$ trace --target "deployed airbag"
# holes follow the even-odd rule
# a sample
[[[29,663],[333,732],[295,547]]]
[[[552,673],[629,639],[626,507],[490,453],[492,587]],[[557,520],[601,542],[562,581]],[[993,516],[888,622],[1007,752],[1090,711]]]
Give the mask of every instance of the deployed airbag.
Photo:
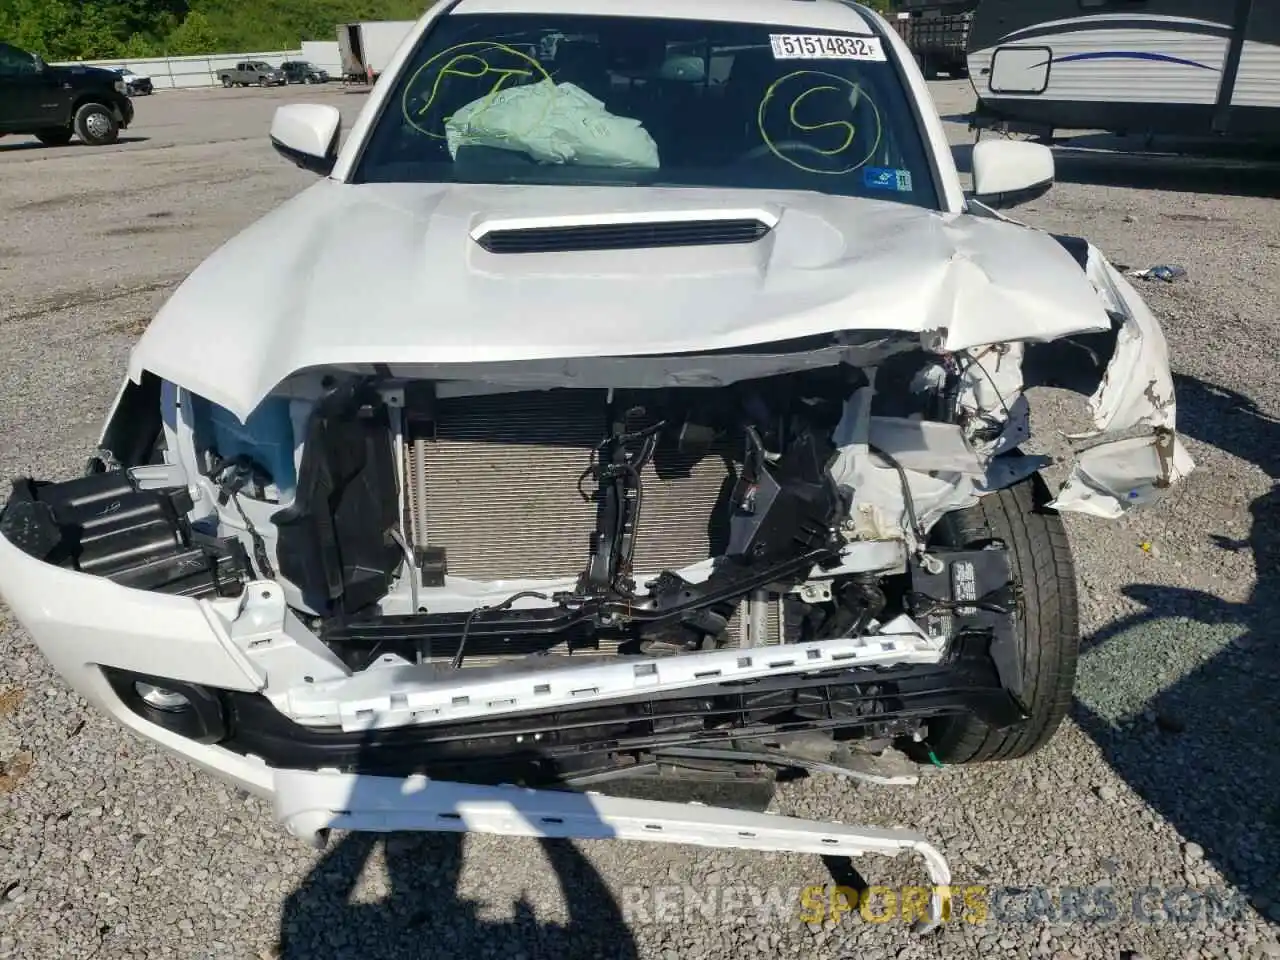
[[[456,158],[460,146],[492,147],[522,152],[541,163],[652,169],[660,167],[656,143],[637,120],[611,115],[600,101],[573,84],[547,81],[511,88],[469,102],[444,123],[450,156]]]

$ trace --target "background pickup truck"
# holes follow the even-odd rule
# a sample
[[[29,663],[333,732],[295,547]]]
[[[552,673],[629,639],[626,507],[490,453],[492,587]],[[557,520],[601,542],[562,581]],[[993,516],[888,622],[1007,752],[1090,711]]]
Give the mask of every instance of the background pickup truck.
[[[259,85],[259,86],[282,85],[287,84],[287,77],[282,70],[263,61],[247,61],[236,64],[235,68],[221,70],[218,75],[223,87]]]
[[[134,106],[126,94],[126,81],[113,71],[85,66],[49,66],[39,56],[0,41],[0,134],[28,134],[51,146],[68,144],[75,135],[85,144],[97,146],[115,143],[121,129],[128,127],[134,116]]]

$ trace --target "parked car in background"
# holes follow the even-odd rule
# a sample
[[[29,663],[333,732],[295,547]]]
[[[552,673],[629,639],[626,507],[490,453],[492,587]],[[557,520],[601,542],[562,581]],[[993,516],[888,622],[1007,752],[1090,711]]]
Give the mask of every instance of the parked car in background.
[[[218,75],[223,87],[244,86],[256,85],[260,86],[285,85],[287,81],[286,75],[279,67],[275,67],[263,61],[238,62],[234,68],[221,70]]]
[[[136,73],[126,66],[113,71],[125,81],[126,93],[131,96],[138,95],[151,95],[154,91],[153,82],[149,76]]]
[[[128,127],[134,116],[134,108],[126,93],[126,81],[113,70],[84,66],[49,66],[37,55],[0,41],[0,136],[11,134],[31,134],[47,145],[66,145],[76,136],[87,145],[105,145],[117,141],[120,130]]]
[[[320,83],[327,83],[330,79],[330,75],[324,70],[307,61],[286,61],[281,65],[281,69],[285,76],[288,83],[303,83],[307,84]]]

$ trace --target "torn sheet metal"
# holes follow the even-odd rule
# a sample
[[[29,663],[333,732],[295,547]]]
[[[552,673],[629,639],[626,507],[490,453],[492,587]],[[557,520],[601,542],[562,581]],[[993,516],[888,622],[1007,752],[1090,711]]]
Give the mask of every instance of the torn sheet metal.
[[[1024,395],[1023,361],[1025,354],[1025,343],[994,343],[966,351],[956,357],[959,378],[958,409],[967,436],[984,457],[994,457],[1012,450],[1030,438],[1030,407]]]
[[[1091,246],[1089,275],[1098,286],[1100,295],[1114,302],[1113,310],[1123,317],[1114,352],[1098,389],[1089,400],[1089,408],[1097,431],[1084,436],[1094,436],[1106,432],[1119,432],[1138,426],[1173,430],[1176,417],[1176,403],[1166,337],[1157,320],[1130,283]]]
[[[905,469],[925,473],[932,471],[954,473],[975,477],[985,477],[986,468],[958,425],[921,420],[891,417],[869,417],[869,445],[891,456]]]
[[[855,391],[846,402],[842,418],[831,435],[838,452],[828,469],[835,483],[849,494],[853,507],[842,531],[848,540],[904,540],[913,547],[938,518],[951,510],[977,502],[975,487],[985,475],[985,469],[956,426],[870,416],[874,390],[874,371],[867,372],[872,384]],[[916,524],[913,530],[903,483],[909,491]]]
[[[1062,512],[1075,512],[1105,519],[1116,519],[1134,508],[1149,505],[1164,496],[1172,486],[1184,479],[1194,468],[1194,462],[1174,432],[1161,430],[1153,437],[1128,438],[1099,444],[1078,455],[1068,480],[1050,506]]]

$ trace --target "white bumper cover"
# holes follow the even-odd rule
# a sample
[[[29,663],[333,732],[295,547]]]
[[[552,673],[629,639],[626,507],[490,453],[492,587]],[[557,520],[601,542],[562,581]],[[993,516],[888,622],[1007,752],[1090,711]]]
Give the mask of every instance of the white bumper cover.
[[[503,786],[491,787],[429,780],[423,776],[400,779],[282,771],[276,774],[275,813],[293,834],[321,847],[328,828],[376,832],[415,830],[488,833],[512,836],[626,840],[748,850],[779,851],[852,857],[914,853],[923,858],[931,884],[930,921],[917,927],[922,933],[944,920],[951,873],[943,855],[917,833],[702,806]]]

